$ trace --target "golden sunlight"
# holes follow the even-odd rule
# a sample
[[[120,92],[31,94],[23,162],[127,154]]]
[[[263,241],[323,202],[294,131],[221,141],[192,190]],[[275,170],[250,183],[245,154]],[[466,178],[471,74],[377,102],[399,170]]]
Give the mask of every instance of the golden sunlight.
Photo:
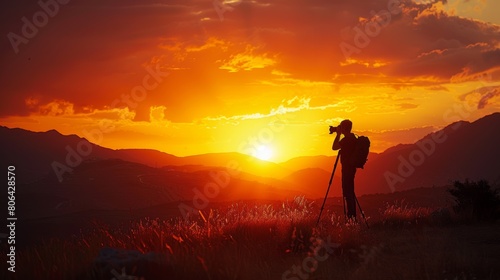
[[[263,145],[259,145],[255,150],[253,154],[253,156],[259,159],[268,161],[273,156],[273,152],[271,148],[267,146]]]

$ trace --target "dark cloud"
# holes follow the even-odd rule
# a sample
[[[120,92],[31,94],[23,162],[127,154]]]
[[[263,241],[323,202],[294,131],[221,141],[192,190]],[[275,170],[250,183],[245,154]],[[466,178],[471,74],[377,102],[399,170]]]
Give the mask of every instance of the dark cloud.
[[[380,0],[347,1],[343,0],[315,0],[309,1],[285,0],[245,1],[224,12],[222,22],[213,6],[213,1],[200,0],[136,1],[131,0],[89,1],[71,1],[49,20],[28,43],[19,45],[19,53],[15,54],[7,36],[10,31],[20,35],[24,16],[31,20],[34,13],[41,9],[35,1],[3,1],[1,5],[2,15],[0,54],[0,85],[5,93],[0,104],[0,115],[26,115],[36,109],[27,105],[28,98],[35,98],[42,104],[48,104],[54,100],[68,101],[73,104],[76,113],[87,107],[103,108],[141,82],[147,65],[160,63],[163,67],[172,69],[171,82],[166,82],[152,92],[146,101],[137,108],[137,115],[147,118],[150,105],[165,105],[169,108],[167,118],[185,119],[191,107],[198,103],[207,106],[191,114],[203,114],[223,109],[225,101],[220,92],[234,91],[236,96],[243,85],[272,78],[270,69],[254,69],[251,75],[244,73],[230,73],[219,69],[222,62],[243,52],[248,45],[253,45],[253,55],[271,57],[277,62],[271,66],[282,72],[291,74],[291,78],[312,81],[341,82],[358,83],[379,81],[397,86],[416,84],[426,86],[436,86],[458,75],[467,76],[487,71],[500,65],[500,31],[498,26],[449,15],[440,10],[438,1],[426,5],[407,0],[400,1],[401,13],[393,13],[389,23],[370,39],[370,43],[351,56],[356,62],[348,65],[339,44],[344,42],[355,46],[353,29],[357,27],[363,30],[389,9],[388,4],[398,1]],[[217,38],[221,43],[208,46],[211,38]],[[428,77],[431,82],[422,82],[422,77]],[[382,63],[376,67],[372,66],[378,61]]]
[[[496,87],[498,88],[491,89],[488,91],[483,95],[478,103],[478,109],[483,109],[488,103],[491,100],[497,96],[500,96],[500,88]]]
[[[465,100],[470,96],[479,95],[479,100],[477,104],[477,108],[479,109],[483,109],[489,104],[498,96],[500,96],[500,87],[498,86],[490,86],[486,87],[481,87],[474,90],[466,93],[461,96],[460,97],[461,100]]]

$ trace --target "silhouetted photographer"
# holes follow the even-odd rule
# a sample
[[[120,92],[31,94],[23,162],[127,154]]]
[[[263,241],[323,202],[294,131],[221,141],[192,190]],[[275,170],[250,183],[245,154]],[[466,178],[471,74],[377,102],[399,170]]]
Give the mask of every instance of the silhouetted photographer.
[[[352,128],[352,122],[349,120],[343,120],[338,127],[330,126],[329,128],[330,134],[336,133],[336,136],[332,146],[332,150],[339,150],[330,179],[326,194],[321,207],[317,222],[316,224],[319,224],[333,179],[338,162],[340,157],[342,166],[342,189],[343,195],[344,217],[349,220],[356,219],[356,204],[358,205],[361,214],[368,228],[368,224],[364,213],[356,197],[354,189],[354,179],[357,168],[364,168],[368,158],[370,144],[370,140],[365,136],[361,136],[357,137],[351,132]],[[347,212],[346,209],[346,203],[347,205]]]
[[[356,136],[351,132],[352,128],[352,122],[349,120],[343,120],[338,127],[330,126],[330,134],[336,132],[336,136],[332,146],[332,150],[340,150],[340,159],[342,167],[341,171],[342,175],[342,192],[346,200],[347,210],[347,218],[356,218],[356,199],[354,191],[354,180],[356,172],[356,167],[352,161],[353,156],[356,148],[357,140]],[[341,135],[345,136],[341,139]]]

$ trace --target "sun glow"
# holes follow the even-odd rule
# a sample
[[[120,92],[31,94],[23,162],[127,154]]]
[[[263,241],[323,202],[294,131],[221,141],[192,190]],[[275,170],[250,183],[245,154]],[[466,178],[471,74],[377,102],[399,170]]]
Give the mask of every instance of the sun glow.
[[[267,146],[263,145],[259,145],[255,150],[253,154],[253,156],[259,159],[268,161],[273,156],[273,152],[272,149]]]

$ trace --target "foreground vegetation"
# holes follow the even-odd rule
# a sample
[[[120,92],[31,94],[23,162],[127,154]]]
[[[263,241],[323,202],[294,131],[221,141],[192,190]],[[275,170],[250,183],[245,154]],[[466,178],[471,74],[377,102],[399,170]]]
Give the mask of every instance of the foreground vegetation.
[[[319,226],[315,225],[319,207],[301,196],[291,201],[271,204],[235,203],[228,206],[197,213],[186,220],[175,220],[145,219],[111,228],[106,225],[95,224],[95,229],[66,240],[51,240],[18,252],[18,271],[12,279],[251,279],[500,279],[500,270],[497,265],[500,258],[500,224],[496,222],[464,222],[463,218],[448,210],[417,207],[401,202],[386,205],[380,212],[380,220],[371,220],[368,216],[369,228],[362,221],[345,223],[344,217],[326,210]],[[95,262],[103,248],[120,248],[137,251],[148,256],[148,260],[125,264]]]

